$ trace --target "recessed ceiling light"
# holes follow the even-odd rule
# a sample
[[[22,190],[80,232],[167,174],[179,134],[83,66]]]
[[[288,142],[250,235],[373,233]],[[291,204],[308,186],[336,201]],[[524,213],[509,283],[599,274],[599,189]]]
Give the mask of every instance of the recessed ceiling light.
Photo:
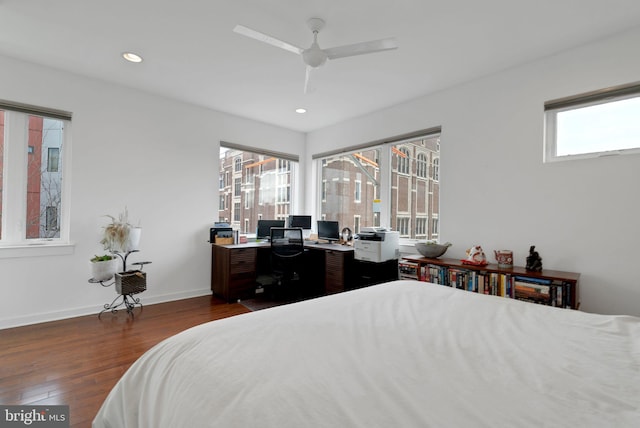
[[[143,61],[142,57],[134,53],[130,52],[124,52],[122,55],[125,60],[135,63],[139,63]]]
[[[295,111],[300,114],[303,114],[307,112],[307,110],[303,108],[297,108]]]

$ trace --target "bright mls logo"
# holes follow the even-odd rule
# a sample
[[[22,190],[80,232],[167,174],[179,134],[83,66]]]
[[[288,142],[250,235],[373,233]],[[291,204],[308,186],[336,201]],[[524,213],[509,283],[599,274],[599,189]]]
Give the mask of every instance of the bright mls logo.
[[[0,428],[28,427],[47,428],[69,428],[69,406],[65,405],[55,406],[12,406],[0,405]]]

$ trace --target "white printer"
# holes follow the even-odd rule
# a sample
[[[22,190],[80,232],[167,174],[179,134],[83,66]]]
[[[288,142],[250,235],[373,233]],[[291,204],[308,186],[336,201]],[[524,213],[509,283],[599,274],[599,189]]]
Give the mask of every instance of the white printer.
[[[368,261],[378,263],[399,258],[399,231],[391,231],[383,228],[369,227],[365,227],[359,232],[354,241],[354,258],[358,260]]]

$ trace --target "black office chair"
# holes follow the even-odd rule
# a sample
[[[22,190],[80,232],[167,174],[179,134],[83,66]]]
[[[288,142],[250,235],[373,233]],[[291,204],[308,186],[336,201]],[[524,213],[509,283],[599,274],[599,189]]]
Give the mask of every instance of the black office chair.
[[[303,232],[301,228],[280,228],[272,227],[270,231],[271,253],[271,268],[274,281],[272,293],[276,296],[283,297],[299,297],[302,290],[300,286],[300,280],[304,263],[304,249]]]

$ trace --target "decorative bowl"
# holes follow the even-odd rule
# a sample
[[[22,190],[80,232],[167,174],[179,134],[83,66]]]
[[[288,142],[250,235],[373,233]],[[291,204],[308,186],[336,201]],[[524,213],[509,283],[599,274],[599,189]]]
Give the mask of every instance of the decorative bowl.
[[[429,258],[436,258],[441,256],[447,251],[448,247],[452,245],[451,243],[440,244],[432,242],[419,242],[415,243],[415,247],[422,256]]]

